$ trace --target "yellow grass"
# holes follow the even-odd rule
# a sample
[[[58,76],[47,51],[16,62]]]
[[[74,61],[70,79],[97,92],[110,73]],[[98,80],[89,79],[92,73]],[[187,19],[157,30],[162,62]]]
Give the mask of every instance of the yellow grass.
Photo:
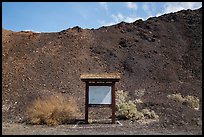
[[[28,107],[27,112],[28,119],[28,123],[33,124],[38,124],[57,125],[62,124],[70,122],[75,119],[76,119],[76,117],[80,115],[80,113],[76,103],[74,99],[72,98],[67,99],[60,94],[56,95],[53,95],[43,100],[38,98],[38,99],[33,102],[31,106]]]

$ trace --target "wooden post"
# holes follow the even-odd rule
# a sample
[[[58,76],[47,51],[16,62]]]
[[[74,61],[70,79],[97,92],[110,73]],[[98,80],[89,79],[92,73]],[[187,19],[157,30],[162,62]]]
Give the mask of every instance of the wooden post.
[[[112,124],[115,124],[115,82],[112,82]]]
[[[89,124],[88,123],[88,108],[89,94],[89,84],[88,83],[90,82],[86,82],[86,86],[85,97],[85,123]]]

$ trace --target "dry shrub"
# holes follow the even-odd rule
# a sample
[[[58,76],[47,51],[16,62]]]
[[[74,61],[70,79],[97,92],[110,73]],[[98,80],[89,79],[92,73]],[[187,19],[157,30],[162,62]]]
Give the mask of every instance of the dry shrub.
[[[195,109],[199,109],[199,98],[198,98],[194,96],[190,96],[188,95],[183,97],[180,93],[178,93],[176,94],[168,95],[167,97],[170,99],[172,99],[176,101],[180,102],[189,106]]]
[[[143,114],[145,118],[152,119],[156,119],[160,117],[155,113],[156,112],[152,110],[150,111],[149,109],[145,108],[146,109],[142,109],[141,113],[142,111]]]
[[[39,124],[56,125],[72,122],[76,117],[80,115],[80,113],[76,103],[74,99],[73,98],[69,98],[67,99],[63,96],[60,94],[56,95],[52,95],[46,99],[41,99],[39,98],[37,99],[28,107],[27,112],[28,119],[27,122],[31,124]]]
[[[178,93],[170,95],[167,96],[168,98],[179,102],[183,102],[184,100],[184,99],[181,94],[182,93]]]
[[[184,98],[184,103],[185,103],[189,106],[195,109],[199,109],[199,99],[198,98],[194,96],[189,96],[189,95]]]

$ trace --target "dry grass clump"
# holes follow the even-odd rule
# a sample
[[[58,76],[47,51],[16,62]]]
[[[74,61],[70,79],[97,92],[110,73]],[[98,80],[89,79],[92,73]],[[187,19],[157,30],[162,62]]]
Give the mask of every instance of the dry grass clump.
[[[180,102],[189,106],[195,109],[199,109],[199,98],[194,96],[188,96],[190,95],[184,96],[182,96],[181,93],[177,93],[177,94],[168,95],[167,98]]]
[[[72,98],[67,99],[63,96],[60,94],[56,95],[53,95],[51,96],[46,99],[41,99],[39,98],[37,99],[28,107],[27,112],[26,111],[28,117],[27,122],[31,124],[38,124],[57,125],[62,124],[70,122],[75,119],[76,119],[76,117],[80,115],[80,113],[76,103],[74,99]]]

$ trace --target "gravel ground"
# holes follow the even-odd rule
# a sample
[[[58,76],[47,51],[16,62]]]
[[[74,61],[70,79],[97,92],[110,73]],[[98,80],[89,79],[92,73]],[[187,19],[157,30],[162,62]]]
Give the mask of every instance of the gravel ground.
[[[116,123],[118,124],[96,123],[88,124],[84,124],[79,122],[76,124],[61,125],[52,127],[47,126],[43,125],[28,125],[20,123],[2,123],[2,134],[5,135],[202,135],[202,130],[200,129],[189,129],[175,128],[177,129],[170,128],[172,129],[166,128],[154,128],[157,126],[151,126],[151,124],[133,123],[132,123],[125,121],[120,121]]]

